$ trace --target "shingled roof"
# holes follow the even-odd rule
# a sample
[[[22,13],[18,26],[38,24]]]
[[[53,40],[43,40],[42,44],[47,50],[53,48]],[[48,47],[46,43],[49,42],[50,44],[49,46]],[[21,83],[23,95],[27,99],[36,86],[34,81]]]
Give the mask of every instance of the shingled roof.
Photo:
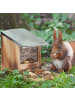
[[[0,32],[3,34],[7,37],[15,42],[21,46],[26,47],[30,47],[41,46],[48,45],[48,43],[43,40],[30,32],[30,31],[27,30],[22,28],[17,28],[19,29],[11,29]]]

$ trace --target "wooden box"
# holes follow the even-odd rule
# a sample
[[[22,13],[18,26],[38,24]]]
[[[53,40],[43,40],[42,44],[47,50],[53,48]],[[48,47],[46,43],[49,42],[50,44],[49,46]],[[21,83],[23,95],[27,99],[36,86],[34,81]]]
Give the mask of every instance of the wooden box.
[[[24,29],[9,29],[11,30],[2,31],[1,38],[1,63],[2,69],[5,68],[9,68],[10,70],[19,69],[17,70],[22,71],[27,69],[31,67],[39,67],[41,64],[41,48],[40,44],[43,45],[43,44],[46,45],[48,44],[35,36],[30,32]]]

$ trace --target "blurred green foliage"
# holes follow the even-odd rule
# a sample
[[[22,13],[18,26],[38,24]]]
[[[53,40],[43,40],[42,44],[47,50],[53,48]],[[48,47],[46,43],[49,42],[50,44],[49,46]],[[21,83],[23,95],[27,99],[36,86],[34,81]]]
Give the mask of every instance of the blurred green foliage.
[[[75,26],[75,19],[71,17],[67,16],[70,14],[64,13],[51,13],[46,15],[48,16],[45,16],[46,19],[50,17],[50,19],[43,22],[43,18],[40,13],[26,13],[22,14],[19,14],[18,18],[20,15],[22,19],[25,26],[24,27],[26,28],[31,30],[29,31],[31,31],[35,34],[43,39],[48,42],[49,45],[47,46],[42,47],[42,55],[50,56],[51,48],[52,50],[53,36],[53,31],[56,30],[57,32],[57,36],[58,34],[58,30],[61,30],[63,34],[63,40],[74,40],[75,34],[75,30],[73,30],[71,29],[72,25],[71,25],[72,23],[74,28]],[[1,46],[1,37],[0,39],[0,48]],[[30,28],[27,28],[28,27]]]
[[[55,31],[51,29],[47,29],[44,31],[31,31],[39,37],[43,39],[47,42],[48,42],[48,46],[46,46],[42,47],[42,52],[41,50],[42,54],[43,55],[50,56],[51,48],[52,50],[53,38],[53,31]],[[66,31],[64,31],[63,34],[63,40],[68,41],[75,40],[75,31],[72,31],[71,34],[66,33]],[[58,35],[58,29],[57,31],[57,37]]]
[[[53,31],[56,30],[58,36],[58,31],[61,30],[63,34],[63,40],[75,40],[75,31],[71,29],[71,23],[66,23],[66,22],[68,19],[68,15],[66,14],[52,14],[52,20],[51,20],[47,23],[48,25],[44,30],[40,29],[42,30],[38,30],[32,31],[32,32],[43,39],[48,42],[49,46],[48,44],[48,47],[44,46],[46,47],[43,47],[42,52],[43,56],[44,54],[48,56],[50,55],[51,48],[52,50],[53,36]],[[72,20],[70,19],[69,19],[70,21]]]
[[[51,13],[46,15],[48,16],[45,16],[46,19],[50,17],[50,19],[43,22],[43,18],[40,13],[25,13],[23,14],[19,14],[18,17],[20,16],[22,19],[23,23],[26,23],[23,25],[25,25],[24,27],[28,29],[30,29],[30,31],[31,31],[35,34],[43,39],[48,42],[49,45],[46,47],[47,46],[43,47],[42,48],[42,55],[46,55],[49,56],[52,48],[53,38],[53,31],[56,30],[57,32],[57,36],[58,34],[58,30],[61,30],[63,34],[63,40],[74,40],[75,34],[75,28],[73,31],[71,28],[73,23],[73,27],[75,27],[75,19],[71,17],[69,17],[67,13]],[[1,37],[0,39],[0,48],[1,46]]]
[[[28,71],[26,71],[22,74],[20,74],[18,70],[15,70],[11,72],[7,73],[6,72],[10,71],[6,69],[4,71],[0,71],[0,88],[75,88],[75,71],[74,73],[75,66],[71,69],[73,70],[71,70],[67,73],[63,72],[59,74],[61,75],[57,76],[54,75],[54,79],[53,80],[39,81],[32,81],[32,80],[28,78],[24,79],[24,77],[23,79],[24,75],[28,75]]]
[[[71,20],[73,24],[75,20],[74,18],[69,18],[67,13],[52,13],[51,15],[51,13],[47,15],[49,16],[45,16],[48,17],[49,17],[50,14],[51,17],[50,19],[45,21],[42,23],[41,22],[43,18],[42,17],[40,13],[24,13],[22,16],[22,17],[26,24],[30,26],[35,29],[40,30],[44,30],[50,28],[55,29],[59,29],[57,28],[62,29],[60,28],[65,29],[66,29],[70,27],[70,24],[65,23],[69,20],[71,23]],[[47,19],[48,18],[46,18],[46,19]]]
[[[35,25],[35,21],[41,21],[40,14],[38,13],[34,13],[32,14],[28,13],[24,13],[22,16],[23,21],[24,21],[26,26],[37,29],[40,27],[36,24]]]

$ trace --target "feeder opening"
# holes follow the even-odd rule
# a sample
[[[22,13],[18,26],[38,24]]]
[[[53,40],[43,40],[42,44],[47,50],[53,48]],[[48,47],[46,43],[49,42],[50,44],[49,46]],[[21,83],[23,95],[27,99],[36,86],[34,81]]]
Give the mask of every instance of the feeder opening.
[[[20,63],[23,64],[33,63],[38,61],[38,48],[37,47],[33,47],[27,48],[20,47]]]

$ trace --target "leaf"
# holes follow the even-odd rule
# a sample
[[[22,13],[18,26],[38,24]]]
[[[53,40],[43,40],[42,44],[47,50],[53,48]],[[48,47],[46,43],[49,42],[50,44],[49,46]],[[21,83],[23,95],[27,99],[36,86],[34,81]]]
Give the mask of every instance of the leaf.
[[[15,75],[14,78],[17,79],[23,79],[23,78],[22,74],[17,74],[19,75]]]
[[[0,75],[2,75],[6,73],[2,71],[1,72],[0,70]]]
[[[10,70],[8,68],[4,68],[3,71],[6,72]]]
[[[29,75],[29,71],[25,71],[24,73],[23,71],[23,75]]]
[[[41,18],[37,18],[36,21],[41,21]]]
[[[15,75],[19,74],[19,71],[18,70],[14,70],[13,69],[12,74]]]

